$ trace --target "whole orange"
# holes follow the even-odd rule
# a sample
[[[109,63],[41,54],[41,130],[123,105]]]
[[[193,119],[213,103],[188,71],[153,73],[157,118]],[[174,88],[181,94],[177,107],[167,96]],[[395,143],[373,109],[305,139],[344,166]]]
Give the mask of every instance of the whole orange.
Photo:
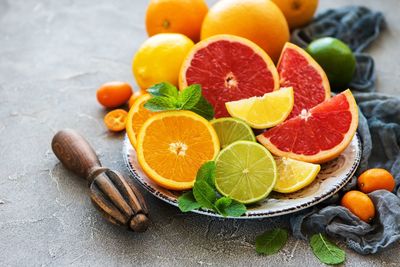
[[[264,49],[276,63],[284,45],[289,39],[289,30],[288,25],[284,16],[280,9],[270,0],[221,0],[211,7],[204,20],[201,31],[201,40],[211,36],[219,34],[230,34],[240,36],[248,39],[254,42]]]
[[[272,0],[281,10],[286,18],[290,29],[301,27],[305,25],[311,21],[316,10],[318,5],[318,0]]]
[[[375,208],[373,203],[369,196],[362,192],[354,190],[347,192],[343,197],[341,201],[341,205],[345,207],[351,211],[351,212],[362,220],[368,223],[369,222],[374,218],[375,214]]]
[[[392,175],[387,170],[379,168],[374,168],[366,171],[361,174],[358,178],[358,186],[361,191],[365,193],[369,193],[373,191],[381,189],[385,189],[391,192],[394,189],[395,185],[395,181]]]
[[[159,33],[180,33],[185,35],[195,42],[199,41],[202,22],[208,10],[207,3],[203,0],[151,0],[148,6],[146,14],[146,29],[149,36],[152,36]]]

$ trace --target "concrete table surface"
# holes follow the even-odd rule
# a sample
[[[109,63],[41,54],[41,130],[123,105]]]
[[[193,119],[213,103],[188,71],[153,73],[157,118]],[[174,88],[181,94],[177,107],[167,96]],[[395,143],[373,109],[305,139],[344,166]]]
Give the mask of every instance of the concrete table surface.
[[[254,248],[255,236],[265,230],[278,226],[287,226],[287,217],[254,221],[221,220],[194,214],[183,214],[173,207],[145,193],[150,209],[151,225],[146,233],[139,234],[125,231],[106,222],[92,206],[87,195],[86,183],[63,168],[50,150],[50,140],[57,130],[67,127],[79,130],[95,148],[103,164],[128,174],[123,162],[121,152],[123,134],[110,134],[101,123],[105,112],[96,102],[95,91],[99,85],[110,80],[122,80],[135,84],[131,72],[131,60],[138,47],[146,38],[144,26],[144,15],[147,1],[105,1],[42,0],[38,1],[0,0],[0,243],[0,266],[120,266],[124,265],[169,266],[244,266],[320,266],[319,262],[313,255],[307,243],[291,238],[285,247],[278,254],[267,257],[257,255]],[[361,4],[383,12],[387,19],[388,27],[378,40],[368,49],[376,61],[379,91],[398,94],[400,81],[399,48],[400,36],[399,1],[395,0],[376,1],[372,0],[321,0],[319,9],[354,4]],[[400,266],[399,244],[378,255],[362,256],[347,249],[347,266]]]

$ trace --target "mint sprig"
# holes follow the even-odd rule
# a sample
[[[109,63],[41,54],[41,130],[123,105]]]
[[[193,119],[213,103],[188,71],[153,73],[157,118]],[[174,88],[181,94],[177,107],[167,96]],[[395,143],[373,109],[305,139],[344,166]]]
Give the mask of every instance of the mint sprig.
[[[211,120],[214,116],[214,110],[211,104],[206,100],[202,94],[202,90],[200,85],[196,84],[191,85],[181,91],[178,90],[175,86],[171,84],[166,82],[162,82],[154,85],[146,90],[153,97],[147,101],[144,106],[147,109],[154,112],[176,110],[189,110],[194,112],[207,119],[207,120]]]
[[[213,210],[217,213],[226,216],[238,217],[242,215],[247,211],[246,206],[226,196],[222,196],[216,191],[215,184],[215,174],[216,166],[214,161],[208,161],[201,166],[197,173],[195,183],[192,191],[189,191],[181,195],[178,199],[178,206],[182,212],[187,212],[195,209],[202,208]]]

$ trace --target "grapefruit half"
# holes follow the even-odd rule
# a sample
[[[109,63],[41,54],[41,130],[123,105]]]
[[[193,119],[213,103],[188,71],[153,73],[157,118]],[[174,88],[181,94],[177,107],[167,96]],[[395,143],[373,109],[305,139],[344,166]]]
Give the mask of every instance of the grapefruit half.
[[[257,136],[257,140],[275,155],[313,163],[322,163],[335,158],[341,154],[347,147],[351,141],[357,129],[358,123],[358,107],[351,92],[348,88],[346,91],[333,97],[318,105],[308,111],[304,111],[296,117],[292,118],[273,128]]]
[[[280,79],[280,83],[281,87],[293,87],[294,93],[294,106],[292,111],[288,118],[298,116],[304,108],[306,111],[320,103],[330,98],[330,88],[329,81],[324,71],[316,61],[303,49],[291,43],[286,43],[282,51],[277,67]]]
[[[238,100],[255,96],[260,96],[279,88],[279,80],[278,73],[270,57],[259,47],[254,43],[244,38],[231,35],[215,35],[196,44],[187,55],[181,68],[179,80],[179,86],[181,90],[192,84],[200,84],[203,89],[203,96],[214,106],[216,118],[229,116],[225,106],[226,102]]]

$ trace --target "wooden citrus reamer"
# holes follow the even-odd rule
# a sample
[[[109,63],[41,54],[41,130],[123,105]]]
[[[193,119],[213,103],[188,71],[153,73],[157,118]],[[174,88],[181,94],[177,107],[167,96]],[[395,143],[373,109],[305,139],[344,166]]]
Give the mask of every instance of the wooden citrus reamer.
[[[103,215],[107,220],[114,224],[125,226],[134,231],[139,232],[143,232],[147,230],[149,223],[147,206],[140,192],[130,180],[125,178],[124,176],[117,172],[101,166],[100,162],[94,151],[87,141],[79,134],[75,131],[70,129],[60,130],[53,138],[52,143],[52,150],[65,167],[81,177],[87,179],[90,190],[90,197],[94,205]]]

